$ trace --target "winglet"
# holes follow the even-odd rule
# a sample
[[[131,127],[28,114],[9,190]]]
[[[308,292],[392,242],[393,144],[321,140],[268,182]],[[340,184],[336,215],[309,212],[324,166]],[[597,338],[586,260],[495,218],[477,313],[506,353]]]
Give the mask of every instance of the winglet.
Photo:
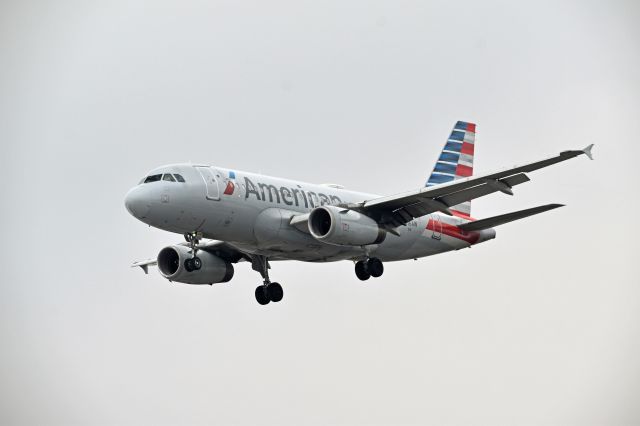
[[[592,149],[594,145],[595,144],[591,144],[582,150],[583,153],[587,155],[590,160],[593,160]]]

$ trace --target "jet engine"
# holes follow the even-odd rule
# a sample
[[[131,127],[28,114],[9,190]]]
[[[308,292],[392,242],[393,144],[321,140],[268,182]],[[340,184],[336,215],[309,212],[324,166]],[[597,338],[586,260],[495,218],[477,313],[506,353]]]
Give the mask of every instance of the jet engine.
[[[178,245],[174,245],[163,248],[159,253],[157,259],[157,264],[161,275],[171,281],[189,284],[208,284],[228,282],[234,276],[234,269],[232,264],[212,254],[202,250],[197,251],[197,256],[201,259],[202,265],[200,269],[189,272],[185,267],[184,262],[188,259],[192,257],[191,250],[187,247]]]
[[[377,222],[369,217],[355,211],[334,206],[328,205],[315,208],[309,215],[308,224],[311,235],[318,240],[328,244],[350,246],[359,246],[382,243],[386,236],[386,232],[378,226]]]

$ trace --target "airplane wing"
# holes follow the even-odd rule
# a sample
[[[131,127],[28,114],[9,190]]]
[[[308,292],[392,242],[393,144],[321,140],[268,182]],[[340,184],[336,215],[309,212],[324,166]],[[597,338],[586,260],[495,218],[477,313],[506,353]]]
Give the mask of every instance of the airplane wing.
[[[383,197],[345,206],[367,215],[391,232],[397,227],[403,225],[416,218],[438,211],[451,215],[449,207],[499,191],[513,196],[512,187],[530,180],[525,173],[537,170],[584,154],[593,160],[591,152],[593,145],[589,145],[586,149],[564,151],[555,156],[521,166],[517,166],[506,170],[477,176],[473,176],[434,186],[427,187],[411,192]]]
[[[197,245],[198,250],[206,251],[215,255],[231,263],[236,263],[243,260],[251,261],[251,259],[248,255],[232,246],[231,244],[222,241],[212,240],[206,240]],[[147,275],[149,266],[157,266],[157,258],[153,258],[135,262],[130,267],[140,267]],[[189,246],[189,244],[185,242],[182,242],[177,245]]]
[[[198,250],[206,251],[219,257],[222,259],[231,263],[236,263],[243,260],[251,261],[251,258],[245,253],[232,246],[232,245],[226,242],[214,240],[209,240],[198,245]],[[188,243],[181,243],[184,245],[188,245]]]
[[[148,267],[151,266],[156,266],[157,264],[157,258],[152,258],[154,259],[146,259],[148,260],[134,262],[131,266],[132,267],[139,267],[143,270],[145,274],[148,274]]]

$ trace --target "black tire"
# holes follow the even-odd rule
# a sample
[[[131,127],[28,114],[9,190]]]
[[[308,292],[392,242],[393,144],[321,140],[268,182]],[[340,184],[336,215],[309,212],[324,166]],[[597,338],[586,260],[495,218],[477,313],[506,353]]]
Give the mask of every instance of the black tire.
[[[197,257],[192,258],[192,263],[194,270],[198,270],[201,269],[202,265],[202,262],[200,258],[196,256]]]
[[[267,287],[267,291],[269,298],[272,302],[278,302],[282,300],[283,296],[283,291],[282,287],[279,283],[275,282],[274,283],[270,283]]]
[[[382,263],[379,259],[375,258],[370,258],[367,262],[366,268],[369,273],[370,273],[372,277],[376,278],[381,276],[384,272],[384,268]]]
[[[191,272],[194,270],[194,266],[191,258],[184,260],[184,266],[187,271],[187,272]]]
[[[269,303],[270,299],[267,293],[266,288],[265,286],[261,285],[256,288],[255,293],[255,297],[257,302],[261,305],[265,305]]]
[[[363,261],[358,261],[355,265],[355,273],[358,278],[363,281],[364,281],[368,280],[371,276],[367,270],[366,265]]]

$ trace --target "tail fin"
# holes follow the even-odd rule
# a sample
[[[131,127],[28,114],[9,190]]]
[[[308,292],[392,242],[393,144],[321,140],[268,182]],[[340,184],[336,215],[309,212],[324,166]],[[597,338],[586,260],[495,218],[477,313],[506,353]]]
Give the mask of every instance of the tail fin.
[[[471,176],[473,171],[474,145],[475,141],[476,125],[473,123],[458,121],[455,125],[425,186],[432,186]],[[451,211],[460,215],[470,217],[471,202],[467,201],[455,206],[449,207]]]

